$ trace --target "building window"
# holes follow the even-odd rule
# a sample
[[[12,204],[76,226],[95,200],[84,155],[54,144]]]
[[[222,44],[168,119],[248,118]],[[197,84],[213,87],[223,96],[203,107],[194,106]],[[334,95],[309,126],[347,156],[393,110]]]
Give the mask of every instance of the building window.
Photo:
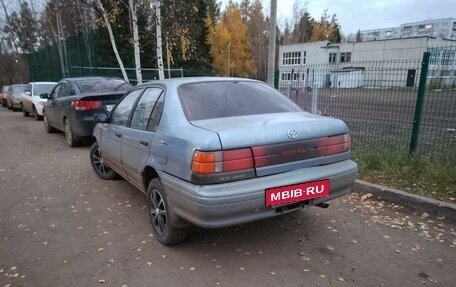
[[[289,73],[283,73],[281,78],[282,78],[283,81],[288,80],[288,82],[291,78],[291,74]]]
[[[301,63],[301,52],[285,52],[287,53],[283,53],[283,65],[300,65]],[[304,53],[304,62],[305,60],[305,51]]]
[[[351,52],[347,52],[345,53],[341,53],[340,56],[340,62],[344,63],[345,62],[351,62]]]
[[[337,55],[337,53],[329,53],[329,63],[336,63]]]
[[[303,64],[306,64],[306,51],[304,51],[303,54]]]

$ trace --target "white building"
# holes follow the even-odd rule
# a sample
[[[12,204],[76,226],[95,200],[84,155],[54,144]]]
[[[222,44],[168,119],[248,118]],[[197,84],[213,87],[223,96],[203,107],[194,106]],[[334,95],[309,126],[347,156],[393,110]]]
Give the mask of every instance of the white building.
[[[440,76],[442,69],[447,71],[443,73],[452,79],[456,76],[456,41],[432,37],[416,37],[410,38],[359,42],[353,43],[332,43],[325,41],[279,46],[279,65],[280,77],[279,84],[281,88],[293,86],[293,88],[311,86],[318,82],[318,87],[331,87],[350,88],[375,86],[388,87],[392,86],[401,87],[417,87],[421,61],[424,52],[432,48],[434,52],[430,67],[433,76]],[[436,53],[436,49],[446,52]],[[442,50],[443,46],[452,48]],[[437,72],[432,72],[432,69],[437,69]]]
[[[456,40],[456,18],[447,18],[443,19],[429,20],[419,22],[405,23],[398,27],[377,29],[360,31],[363,41],[381,40],[399,38],[406,38],[424,36],[439,37],[439,38]]]

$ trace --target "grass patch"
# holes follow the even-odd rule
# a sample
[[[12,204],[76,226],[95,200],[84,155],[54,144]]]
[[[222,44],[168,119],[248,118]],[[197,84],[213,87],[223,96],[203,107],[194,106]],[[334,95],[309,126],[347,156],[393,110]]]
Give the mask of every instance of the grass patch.
[[[412,193],[422,195],[449,202],[456,203],[456,148],[448,152],[447,156],[431,156],[427,157],[409,156],[408,152],[400,151],[353,151],[353,159],[359,164],[359,173],[358,178],[369,182],[391,187]]]

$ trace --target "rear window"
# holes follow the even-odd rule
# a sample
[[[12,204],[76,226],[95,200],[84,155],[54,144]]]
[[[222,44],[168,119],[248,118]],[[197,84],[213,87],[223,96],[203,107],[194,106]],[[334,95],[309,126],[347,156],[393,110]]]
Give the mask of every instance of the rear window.
[[[101,78],[103,79],[91,79],[77,80],[76,83],[82,93],[104,92],[117,91],[125,91],[131,88],[131,85],[124,81],[120,79],[107,79]]]
[[[235,81],[224,81],[222,82],[210,82],[187,84],[180,86],[178,91],[181,104],[188,120],[192,121],[208,119],[249,115],[274,113],[295,112],[302,110],[294,104],[276,90],[264,83]]]

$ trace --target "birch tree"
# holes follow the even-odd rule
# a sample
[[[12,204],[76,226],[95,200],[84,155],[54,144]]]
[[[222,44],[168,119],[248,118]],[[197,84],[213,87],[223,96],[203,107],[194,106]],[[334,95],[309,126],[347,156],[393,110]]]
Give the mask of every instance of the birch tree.
[[[161,24],[161,0],[151,0],[152,2],[151,4],[152,8],[155,8],[156,24],[156,30],[157,52],[157,63],[159,74],[159,78],[160,80],[164,79],[164,71],[163,58],[162,45]]]
[[[133,41],[134,49],[135,68],[137,81],[137,84],[141,84],[142,82],[141,62],[140,57],[139,37],[138,30],[138,24],[137,9],[137,5],[136,0],[129,0],[130,12],[131,12],[132,20]]]
[[[125,68],[118,52],[115,40],[111,26],[110,22],[109,21],[107,13],[103,6],[103,5],[100,0],[96,0],[97,6],[101,12],[106,26],[108,30],[109,35],[113,51],[115,55],[122,73],[123,77],[125,81],[129,82],[126,72]]]

